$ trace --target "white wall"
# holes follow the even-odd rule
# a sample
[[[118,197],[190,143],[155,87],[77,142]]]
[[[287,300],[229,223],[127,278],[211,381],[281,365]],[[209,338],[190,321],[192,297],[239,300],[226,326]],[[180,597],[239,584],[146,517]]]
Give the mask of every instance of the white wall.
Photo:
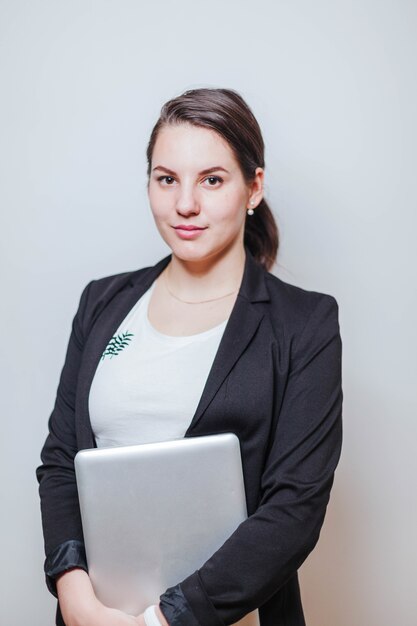
[[[267,194],[279,221],[282,237],[278,274],[289,282],[335,295],[339,302],[344,351],[345,441],[328,515],[318,547],[302,569],[303,594],[308,626],[414,626],[417,613],[416,403],[416,181],[416,3],[405,0],[332,0],[199,2],[195,0],[170,2],[112,1],[4,0],[0,1],[0,137],[2,271],[2,434],[0,456],[3,477],[1,529],[0,620],[9,626],[52,626],[55,606],[42,581],[43,550],[35,470],[53,402],[71,323],[82,287],[89,279],[154,263],[166,253],[150,217],[145,190],[145,147],[162,102],[190,87],[234,87],[247,99],[262,126],[267,148]]]

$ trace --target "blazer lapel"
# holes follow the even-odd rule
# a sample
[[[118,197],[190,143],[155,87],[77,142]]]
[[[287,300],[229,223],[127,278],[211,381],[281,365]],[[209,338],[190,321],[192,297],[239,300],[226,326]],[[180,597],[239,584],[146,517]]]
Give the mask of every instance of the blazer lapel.
[[[269,294],[265,284],[265,271],[254,259],[247,247],[245,247],[246,255],[244,273],[236,301],[226,326],[198,405],[195,413],[185,435],[187,436],[201,418],[223,382],[253,337],[264,315],[263,308],[257,307],[256,303],[270,300]]]

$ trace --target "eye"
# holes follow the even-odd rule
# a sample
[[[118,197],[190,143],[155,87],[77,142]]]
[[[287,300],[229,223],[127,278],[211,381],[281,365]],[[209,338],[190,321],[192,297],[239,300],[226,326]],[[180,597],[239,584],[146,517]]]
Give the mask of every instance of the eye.
[[[210,176],[205,179],[207,181],[209,181],[209,185],[207,186],[212,186],[212,187],[216,186],[216,182],[221,183],[223,182],[223,179],[217,176]]]
[[[157,178],[158,181],[161,182],[165,179],[166,185],[170,186],[175,179],[172,176],[164,175]]]

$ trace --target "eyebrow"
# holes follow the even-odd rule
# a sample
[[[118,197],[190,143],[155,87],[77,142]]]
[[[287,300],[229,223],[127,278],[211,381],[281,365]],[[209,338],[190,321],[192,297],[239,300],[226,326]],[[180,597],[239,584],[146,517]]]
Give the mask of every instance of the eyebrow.
[[[199,175],[202,175],[211,173],[215,171],[222,171],[228,173],[229,173],[229,171],[221,166],[215,166],[203,170],[199,172]],[[175,176],[178,174],[172,170],[161,165],[159,165],[154,167],[152,171],[159,170],[166,172],[171,175]]]

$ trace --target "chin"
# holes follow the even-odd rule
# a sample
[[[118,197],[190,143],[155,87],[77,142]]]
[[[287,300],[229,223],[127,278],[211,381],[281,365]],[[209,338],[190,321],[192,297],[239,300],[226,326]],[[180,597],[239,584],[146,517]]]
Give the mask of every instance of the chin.
[[[219,247],[194,246],[196,247],[177,245],[171,246],[171,249],[173,254],[178,258],[186,262],[195,263],[218,259],[220,259],[227,251],[227,246]]]
[[[201,246],[199,247],[196,246],[184,245],[176,243],[174,245],[170,246],[173,254],[177,257],[185,261],[196,261],[203,260],[209,256],[211,256],[211,252]]]

